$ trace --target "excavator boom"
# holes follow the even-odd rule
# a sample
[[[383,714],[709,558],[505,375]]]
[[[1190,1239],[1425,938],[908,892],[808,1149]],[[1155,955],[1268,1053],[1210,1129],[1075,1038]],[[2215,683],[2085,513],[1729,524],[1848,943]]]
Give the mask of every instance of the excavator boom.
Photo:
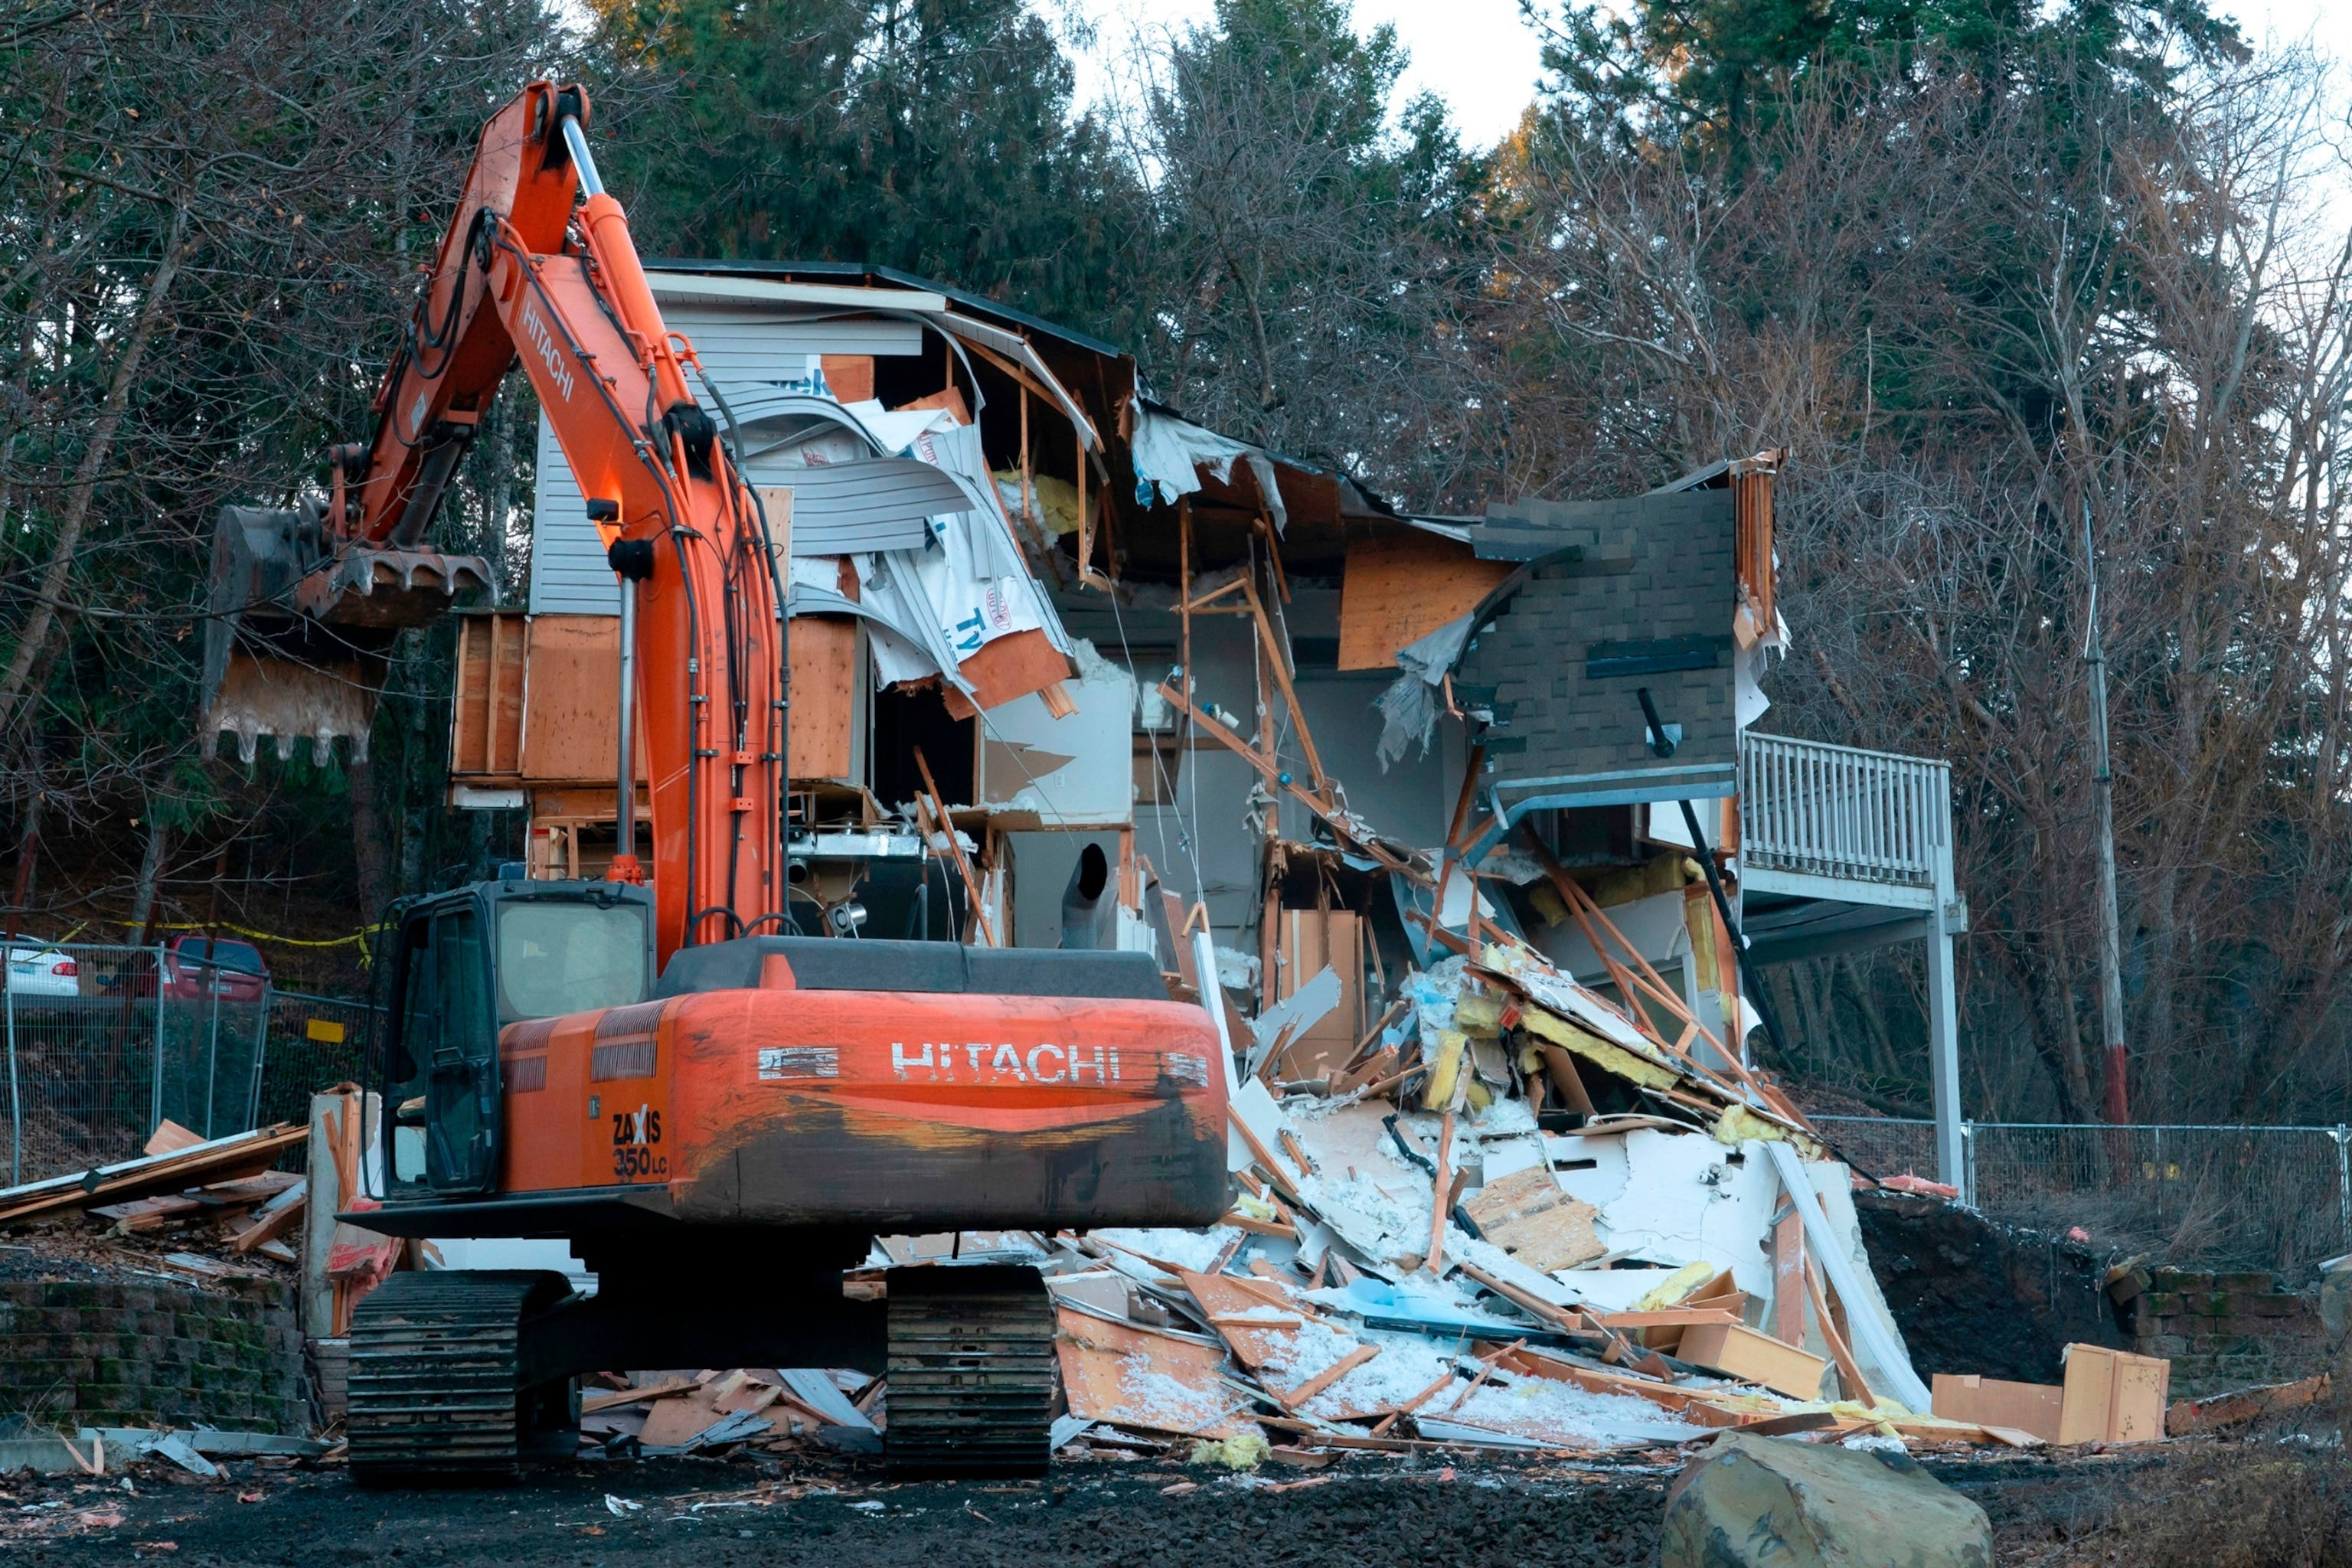
[[[515,363],[529,376],[622,578],[648,758],[658,954],[665,961],[678,946],[785,929],[782,816],[785,774],[783,625],[776,613],[779,576],[760,504],[688,385],[692,346],[663,326],[619,204],[602,189],[583,130],[590,107],[582,88],[534,81],[488,122],[457,210],[375,400],[371,438],[331,449],[331,492],[303,513],[228,509],[215,542],[215,607],[222,657],[208,660],[207,731],[237,731],[249,759],[256,733],[362,736],[391,636],[445,612],[456,594],[488,579],[478,559],[441,555],[425,535],[452,474]],[[616,875],[641,875],[626,836]],[[622,789],[625,823],[635,792]]]

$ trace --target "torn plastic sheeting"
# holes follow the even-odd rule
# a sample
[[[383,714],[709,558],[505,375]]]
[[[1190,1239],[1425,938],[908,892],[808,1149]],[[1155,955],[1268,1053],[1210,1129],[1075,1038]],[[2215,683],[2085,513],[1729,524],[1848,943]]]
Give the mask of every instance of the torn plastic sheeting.
[[[1472,617],[1465,614],[1396,650],[1395,659],[1402,673],[1381,692],[1375,704],[1382,718],[1382,730],[1376,745],[1376,756],[1384,773],[1416,744],[1425,758],[1433,737],[1439,708],[1436,689],[1457,659],[1468,635]]]
[[[1261,450],[1176,416],[1154,411],[1145,401],[1136,401],[1129,458],[1137,479],[1137,504],[1172,503],[1202,489],[1196,468],[1207,468],[1220,483],[1230,483],[1232,465],[1237,458],[1245,461],[1262,494],[1277,534],[1286,530],[1286,510],[1279,493],[1271,457]]]
[[[1502,1342],[1532,1333],[1524,1323],[1490,1315],[1457,1300],[1448,1300],[1406,1284],[1392,1285],[1360,1277],[1342,1289],[1324,1289],[1307,1291],[1306,1300],[1361,1320],[1366,1327],[1408,1332],[1443,1339],[1480,1339]],[[1541,1337],[1550,1339],[1562,1337],[1544,1332]]]

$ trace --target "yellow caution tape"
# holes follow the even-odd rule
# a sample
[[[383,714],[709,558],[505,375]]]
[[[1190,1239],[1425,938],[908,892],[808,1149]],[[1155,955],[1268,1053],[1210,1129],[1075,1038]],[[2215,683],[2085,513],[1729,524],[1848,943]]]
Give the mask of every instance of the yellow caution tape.
[[[324,948],[364,942],[369,932],[363,931],[335,939],[297,939],[221,921],[216,928],[221,931],[255,941],[298,947]],[[159,923],[156,929],[178,931],[200,931],[215,929],[206,923],[194,922]]]

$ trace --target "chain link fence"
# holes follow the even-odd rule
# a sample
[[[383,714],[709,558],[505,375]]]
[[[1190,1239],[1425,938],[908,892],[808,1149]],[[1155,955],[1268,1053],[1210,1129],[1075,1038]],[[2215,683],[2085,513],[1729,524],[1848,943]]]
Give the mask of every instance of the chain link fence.
[[[5,1121],[0,1122],[0,1172],[11,1185],[137,1156],[159,1122],[169,1119],[208,1139],[306,1115],[311,1089],[361,1078],[375,1035],[369,1004],[277,991],[253,963],[225,950],[216,963],[201,943],[176,947],[50,943],[22,937],[6,945],[5,978],[0,978],[0,1047],[5,1058]]]
[[[2321,1260],[2352,1252],[2352,1128],[2305,1126],[2035,1124],[1970,1122],[1963,1126],[1962,1201],[2003,1222],[2063,1232],[2078,1226],[2102,1243],[2162,1256],[2174,1263],[2271,1270],[2297,1280]],[[1928,1120],[1817,1117],[1823,1133],[1858,1167],[1870,1174],[1935,1173],[1934,1123]]]

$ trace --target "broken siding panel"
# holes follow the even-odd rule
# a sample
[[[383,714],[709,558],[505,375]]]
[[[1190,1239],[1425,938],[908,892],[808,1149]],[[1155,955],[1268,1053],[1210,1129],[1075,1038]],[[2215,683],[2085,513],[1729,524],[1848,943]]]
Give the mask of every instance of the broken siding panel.
[[[666,324],[688,338],[720,394],[733,403],[787,382],[803,381],[824,355],[865,356],[868,362],[866,391],[870,392],[870,356],[916,354],[921,348],[922,330],[919,324],[868,316],[823,318],[672,302],[663,308]],[[618,615],[618,596],[601,539],[588,521],[579,486],[542,415],[537,457],[532,559],[528,604],[532,615]],[[920,543],[919,528],[911,542]]]

